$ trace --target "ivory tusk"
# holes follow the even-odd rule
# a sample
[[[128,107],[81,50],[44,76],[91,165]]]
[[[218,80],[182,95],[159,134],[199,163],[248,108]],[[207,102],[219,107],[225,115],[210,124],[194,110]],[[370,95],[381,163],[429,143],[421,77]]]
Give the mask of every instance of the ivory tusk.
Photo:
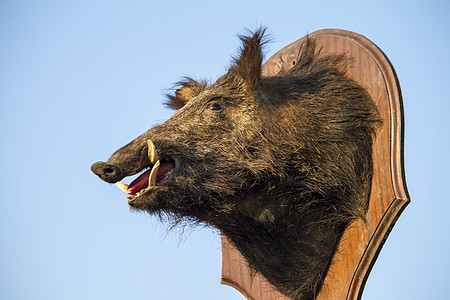
[[[152,164],[156,163],[158,159],[157,156],[155,146],[153,142],[149,139],[148,141],[147,139],[148,149],[148,157],[150,161]]]
[[[117,187],[118,187],[123,191],[127,193],[128,185],[119,181],[120,182],[117,182],[115,183]]]
[[[159,169],[160,165],[160,161],[158,160],[153,167],[150,174],[149,179],[148,186],[151,187],[156,185],[156,181],[157,173]]]

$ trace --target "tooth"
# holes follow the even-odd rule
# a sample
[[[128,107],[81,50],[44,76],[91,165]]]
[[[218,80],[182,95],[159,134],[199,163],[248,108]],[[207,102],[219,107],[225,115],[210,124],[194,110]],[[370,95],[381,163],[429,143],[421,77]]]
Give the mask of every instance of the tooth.
[[[149,181],[148,183],[149,187],[155,186],[156,184],[156,176],[159,169],[160,163],[159,159],[155,164],[152,169],[149,177]]]
[[[128,186],[128,185],[119,181],[119,182],[114,183],[122,190],[122,191],[127,192]]]
[[[153,142],[149,139],[148,141],[147,139],[148,149],[148,156],[150,160],[150,163],[154,164],[158,160],[155,147]]]

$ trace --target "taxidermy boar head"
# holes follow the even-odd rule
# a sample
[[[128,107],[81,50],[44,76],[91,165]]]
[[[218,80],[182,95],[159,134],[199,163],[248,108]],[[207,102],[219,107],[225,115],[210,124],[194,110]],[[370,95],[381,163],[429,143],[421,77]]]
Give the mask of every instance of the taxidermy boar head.
[[[185,78],[173,95],[168,96],[167,105],[177,111],[169,120],[152,128],[114,153],[107,162],[98,162],[92,165],[92,171],[105,181],[119,185],[128,195],[128,203],[133,209],[169,215],[176,221],[187,221],[214,226],[222,231],[244,256],[253,268],[264,275],[277,289],[292,299],[313,299],[321,287],[337,244],[343,231],[352,220],[364,217],[367,208],[372,176],[372,142],[376,126],[380,122],[378,112],[367,91],[345,74],[349,60],[339,55],[321,55],[312,39],[307,39],[295,65],[291,69],[269,77],[261,77],[262,51],[264,28],[246,36],[241,36],[242,44],[240,54],[233,62],[227,73],[212,84]],[[142,172],[129,186],[120,182],[123,178]]]

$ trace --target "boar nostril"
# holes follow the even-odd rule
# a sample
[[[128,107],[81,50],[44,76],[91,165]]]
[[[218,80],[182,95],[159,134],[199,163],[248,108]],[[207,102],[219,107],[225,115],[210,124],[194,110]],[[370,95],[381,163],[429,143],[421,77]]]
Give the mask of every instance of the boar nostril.
[[[103,170],[105,174],[109,173],[113,173],[116,171],[114,169],[110,167],[107,167]]]
[[[91,170],[103,180],[109,183],[114,183],[121,180],[124,177],[122,169],[119,166],[105,163],[106,162],[96,162],[91,166]]]

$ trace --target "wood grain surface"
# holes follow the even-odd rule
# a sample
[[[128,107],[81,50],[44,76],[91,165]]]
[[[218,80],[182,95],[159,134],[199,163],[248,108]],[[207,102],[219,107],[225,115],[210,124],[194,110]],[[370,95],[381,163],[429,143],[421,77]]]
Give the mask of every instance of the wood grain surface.
[[[361,298],[363,288],[372,267],[390,231],[403,210],[409,202],[409,198],[404,178],[403,159],[403,112],[401,92],[394,69],[382,51],[370,41],[361,35],[347,31],[332,29],[316,31],[308,36],[314,38],[322,53],[344,53],[354,60],[348,74],[368,90],[376,104],[384,122],[377,133],[373,148],[374,171],[367,219],[367,223],[360,221],[353,222],[343,234],[322,288],[316,298],[320,300],[339,299],[355,300]],[[258,273],[249,268],[245,260],[223,235],[222,238],[223,254],[222,283],[233,286],[249,299],[262,300],[279,300],[288,298],[281,294]],[[282,69],[287,70],[296,62],[301,46],[307,37],[305,37],[284,48],[270,58],[263,66],[263,76],[274,75]]]

